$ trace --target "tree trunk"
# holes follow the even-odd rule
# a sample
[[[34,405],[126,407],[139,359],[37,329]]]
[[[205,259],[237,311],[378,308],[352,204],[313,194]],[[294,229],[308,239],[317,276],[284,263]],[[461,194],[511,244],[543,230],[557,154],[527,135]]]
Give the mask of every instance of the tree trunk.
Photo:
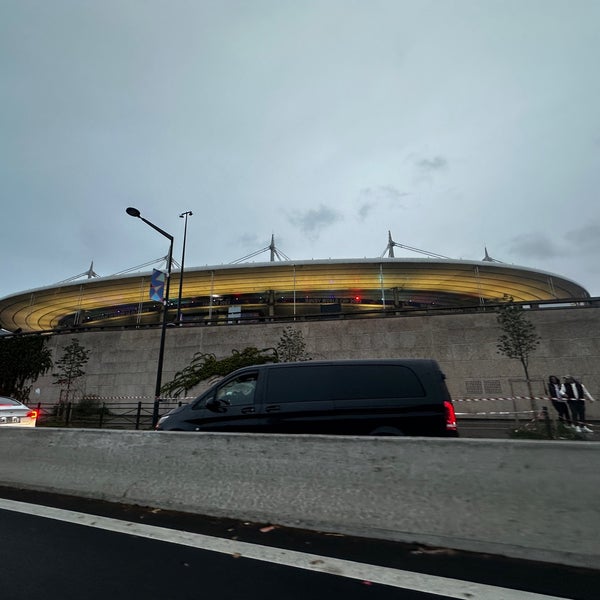
[[[524,369],[528,391],[530,401],[532,410],[535,418],[538,413],[537,403],[534,396],[530,379],[528,371],[528,366],[525,360],[521,360]]]

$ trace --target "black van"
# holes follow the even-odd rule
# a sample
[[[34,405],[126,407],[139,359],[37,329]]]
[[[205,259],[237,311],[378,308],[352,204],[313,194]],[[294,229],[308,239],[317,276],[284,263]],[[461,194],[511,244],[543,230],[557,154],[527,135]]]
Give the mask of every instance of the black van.
[[[256,432],[363,435],[458,436],[455,415],[445,378],[436,361],[423,359],[386,359],[375,360],[314,361],[266,364],[242,368],[227,376],[190,403],[175,409],[161,418],[156,426],[158,430],[187,431]]]

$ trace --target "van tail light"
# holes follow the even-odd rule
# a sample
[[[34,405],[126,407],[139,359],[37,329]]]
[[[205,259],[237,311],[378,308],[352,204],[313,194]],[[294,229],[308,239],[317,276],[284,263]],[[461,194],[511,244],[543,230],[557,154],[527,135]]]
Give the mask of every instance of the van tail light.
[[[38,411],[36,410],[29,410],[26,416],[29,418],[37,419],[38,415]]]
[[[446,431],[457,431],[456,417],[454,408],[452,402],[449,401],[445,401],[444,404],[446,420]]]

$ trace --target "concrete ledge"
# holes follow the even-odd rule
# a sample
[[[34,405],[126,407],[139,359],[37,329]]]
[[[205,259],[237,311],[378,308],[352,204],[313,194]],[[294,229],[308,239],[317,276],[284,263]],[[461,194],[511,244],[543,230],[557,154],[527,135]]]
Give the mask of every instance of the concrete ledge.
[[[457,439],[399,438],[352,438],[348,437],[134,432],[126,431],[6,428],[0,431],[0,485],[220,516],[385,539],[419,543],[592,568],[600,565],[600,443]]]

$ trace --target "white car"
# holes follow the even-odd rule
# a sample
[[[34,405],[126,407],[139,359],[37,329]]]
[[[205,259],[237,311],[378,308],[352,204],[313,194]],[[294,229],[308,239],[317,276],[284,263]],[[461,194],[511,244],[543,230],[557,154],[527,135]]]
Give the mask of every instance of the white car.
[[[39,411],[31,409],[17,400],[6,397],[0,397],[0,427],[5,426],[35,427]]]

